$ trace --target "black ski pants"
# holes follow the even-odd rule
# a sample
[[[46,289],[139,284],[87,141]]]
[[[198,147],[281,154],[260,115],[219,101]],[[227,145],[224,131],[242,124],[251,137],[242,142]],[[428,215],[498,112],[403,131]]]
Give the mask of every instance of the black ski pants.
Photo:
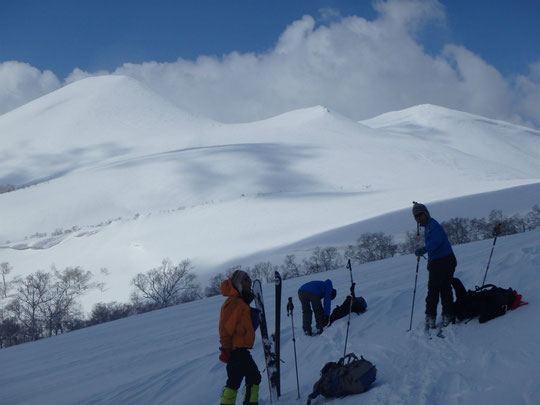
[[[248,389],[253,385],[259,385],[261,381],[261,375],[256,364],[247,348],[239,348],[231,351],[231,356],[226,367],[228,377],[226,386],[237,391],[239,388],[244,377],[245,379],[245,384]]]
[[[428,289],[426,300],[426,315],[436,317],[439,298],[441,298],[442,310],[442,315],[453,315],[453,310],[452,308],[453,304],[452,281],[457,262],[454,254],[452,253],[444,257],[428,261],[428,270],[429,274]]]
[[[303,290],[299,290],[298,293],[299,299],[301,303],[302,309],[303,330],[306,332],[311,332],[312,316],[313,312],[315,314],[315,318],[316,324],[317,329],[323,329],[324,325],[324,309],[321,302],[322,297],[315,293],[308,291]]]

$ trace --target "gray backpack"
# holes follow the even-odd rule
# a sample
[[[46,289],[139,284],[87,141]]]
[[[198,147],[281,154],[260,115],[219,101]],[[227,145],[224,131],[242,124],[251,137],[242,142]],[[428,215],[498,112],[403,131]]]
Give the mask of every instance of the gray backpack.
[[[329,362],[322,368],[320,379],[314,384],[313,391],[308,397],[307,405],[311,405],[311,400],[320,395],[328,398],[339,397],[343,397],[348,395],[361,393],[366,391],[376,379],[377,369],[370,361],[366,360],[362,357],[359,360],[354,353],[350,353],[336,362]]]

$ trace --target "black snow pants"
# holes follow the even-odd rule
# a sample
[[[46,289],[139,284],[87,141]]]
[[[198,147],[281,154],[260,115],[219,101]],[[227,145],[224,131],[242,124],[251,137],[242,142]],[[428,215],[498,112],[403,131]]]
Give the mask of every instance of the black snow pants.
[[[452,310],[453,302],[452,281],[457,262],[454,254],[452,253],[444,257],[428,261],[428,269],[429,275],[425,314],[436,317],[437,313],[437,307],[440,294],[443,315],[454,315]]]
[[[315,293],[308,291],[303,290],[299,290],[298,293],[299,299],[301,303],[302,309],[303,331],[311,333],[312,315],[314,312],[315,318],[316,326],[318,330],[323,329],[324,325],[324,309],[321,302],[322,297]]]
[[[245,377],[245,384],[247,389],[253,385],[259,385],[261,381],[261,375],[256,364],[247,348],[239,348],[231,351],[231,356],[226,367],[228,379],[227,380],[226,386],[234,390],[238,390],[244,377]]]

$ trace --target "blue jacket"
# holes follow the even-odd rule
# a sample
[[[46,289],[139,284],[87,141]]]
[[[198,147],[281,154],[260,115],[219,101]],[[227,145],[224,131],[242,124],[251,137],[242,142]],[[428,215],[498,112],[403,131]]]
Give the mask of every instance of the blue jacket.
[[[331,307],[331,298],[333,287],[332,281],[328,279],[325,281],[312,281],[305,284],[300,287],[299,290],[309,291],[318,295],[323,299],[324,298],[323,306],[325,315],[329,316]]]
[[[424,227],[425,247],[427,251],[429,260],[441,258],[453,253],[453,250],[448,238],[442,226],[434,219],[430,218],[428,224]]]

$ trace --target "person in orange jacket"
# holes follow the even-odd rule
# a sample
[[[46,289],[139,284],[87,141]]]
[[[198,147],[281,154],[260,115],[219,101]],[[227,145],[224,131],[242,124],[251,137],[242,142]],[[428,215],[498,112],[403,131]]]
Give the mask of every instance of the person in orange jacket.
[[[255,330],[258,325],[258,314],[249,306],[255,297],[251,290],[251,280],[247,273],[241,270],[236,270],[230,277],[221,284],[222,295],[228,297],[221,308],[219,324],[219,329],[221,348],[220,360],[227,364],[227,381],[221,397],[221,405],[235,405],[237,393],[243,379],[245,378],[245,388],[243,405],[253,405],[258,404],[259,385],[261,381],[261,374],[249,351],[253,346],[255,338]]]

